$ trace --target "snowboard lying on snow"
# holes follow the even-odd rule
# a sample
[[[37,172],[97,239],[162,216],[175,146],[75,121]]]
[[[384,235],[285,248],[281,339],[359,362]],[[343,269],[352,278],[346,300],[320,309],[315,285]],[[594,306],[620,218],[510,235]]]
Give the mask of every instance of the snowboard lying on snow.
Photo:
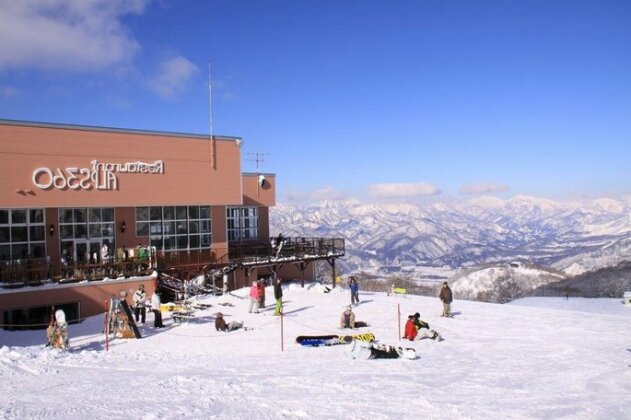
[[[349,344],[355,340],[370,342],[375,340],[375,335],[370,332],[366,333],[363,333],[351,335],[333,335],[305,336],[299,336],[296,338],[296,342],[304,346],[316,346],[314,347],[325,345],[327,346],[341,344]]]

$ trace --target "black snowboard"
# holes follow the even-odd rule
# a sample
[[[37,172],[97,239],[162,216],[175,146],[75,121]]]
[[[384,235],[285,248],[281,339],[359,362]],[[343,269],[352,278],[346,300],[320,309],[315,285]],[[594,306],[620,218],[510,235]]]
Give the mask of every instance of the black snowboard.
[[[138,339],[142,338],[141,334],[138,328],[132,315],[131,309],[125,299],[120,300],[120,305],[123,309],[128,319],[128,325],[131,326],[133,332],[136,338]]]
[[[313,346],[315,347],[323,345],[330,345],[341,344],[340,340],[338,335],[323,335],[319,336],[299,336],[296,338],[296,342],[304,346]]]

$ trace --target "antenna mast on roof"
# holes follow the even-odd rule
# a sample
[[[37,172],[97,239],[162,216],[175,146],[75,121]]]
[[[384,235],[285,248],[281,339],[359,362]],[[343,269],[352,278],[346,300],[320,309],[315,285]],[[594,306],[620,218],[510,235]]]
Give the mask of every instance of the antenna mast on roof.
[[[211,62],[209,59],[208,66],[208,93],[209,121],[209,125],[210,147],[211,148],[210,155],[210,159],[212,168],[216,170],[215,148],[215,144],[213,132],[212,106],[212,90],[211,67]]]
[[[265,177],[260,174],[259,167],[260,163],[264,162],[263,156],[269,155],[266,153],[254,152],[256,153],[247,153],[247,155],[251,155],[255,157],[252,159],[246,159],[250,161],[254,161],[256,165],[257,183],[257,196],[260,195],[260,188],[264,186],[266,182]]]

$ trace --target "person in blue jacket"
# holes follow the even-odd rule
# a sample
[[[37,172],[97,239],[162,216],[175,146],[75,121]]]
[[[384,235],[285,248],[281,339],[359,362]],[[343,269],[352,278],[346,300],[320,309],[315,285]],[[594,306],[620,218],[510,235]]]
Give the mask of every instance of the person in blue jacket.
[[[349,282],[349,287],[351,294],[351,304],[358,305],[359,303],[359,285],[357,281],[354,276],[351,276]]]

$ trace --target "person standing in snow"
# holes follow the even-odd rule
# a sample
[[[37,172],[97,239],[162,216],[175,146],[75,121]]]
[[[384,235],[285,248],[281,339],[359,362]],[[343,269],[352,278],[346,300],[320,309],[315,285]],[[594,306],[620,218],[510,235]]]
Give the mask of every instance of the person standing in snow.
[[[151,309],[154,315],[154,328],[163,328],[164,326],[162,321],[161,308],[161,302],[160,297],[157,289],[151,297]]]
[[[262,280],[259,280],[257,285],[258,289],[259,301],[259,308],[265,308],[265,288],[266,284],[264,279],[260,279]]]
[[[223,331],[228,332],[239,329],[243,326],[243,322],[231,321],[233,322],[227,323],[225,321],[223,315],[220,311],[214,315],[216,315],[215,322],[215,326],[217,331]]]
[[[276,302],[274,315],[279,315],[281,314],[282,306],[282,297],[283,295],[281,283],[281,278],[277,277],[274,283],[274,295]]]
[[[144,324],[146,319],[146,308],[145,304],[146,300],[146,295],[144,285],[141,284],[135,292],[133,296],[134,309],[135,319],[136,323],[138,323],[140,318],[142,324]]]
[[[443,304],[443,310],[442,317],[451,317],[450,309],[450,305],[453,299],[452,292],[448,285],[448,282],[444,282],[439,294],[439,298]]]
[[[351,294],[351,304],[353,304],[358,305],[359,303],[359,286],[354,276],[351,276],[350,279],[349,283],[349,287]]]
[[[250,303],[249,312],[252,313],[259,313],[259,291],[258,282],[253,280],[249,295],[250,299]]]
[[[101,263],[103,264],[107,264],[109,260],[109,251],[107,243],[103,243],[103,244],[100,250]]]
[[[435,340],[442,341],[442,338],[439,333],[432,329],[431,330],[428,323],[420,319],[420,315],[417,311],[412,317],[412,321],[415,326],[416,330],[418,331],[419,339],[428,338]]]

